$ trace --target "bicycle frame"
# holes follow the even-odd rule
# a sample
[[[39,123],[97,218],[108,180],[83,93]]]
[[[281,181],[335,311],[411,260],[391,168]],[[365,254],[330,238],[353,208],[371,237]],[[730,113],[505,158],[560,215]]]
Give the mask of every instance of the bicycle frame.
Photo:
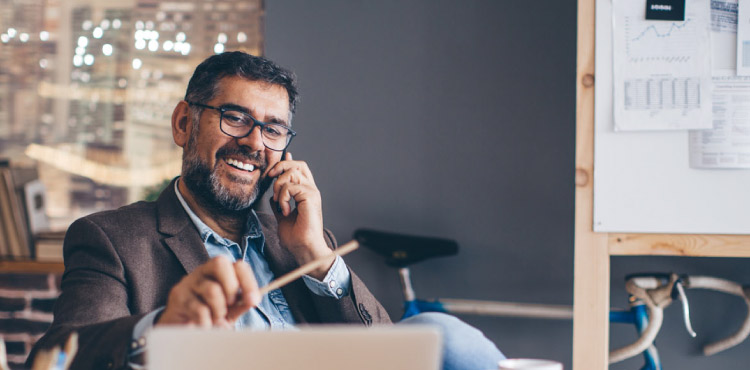
[[[552,319],[572,319],[572,307],[564,306],[488,301],[484,301],[449,299],[437,299],[429,301],[417,299],[411,281],[409,267],[398,268],[402,288],[404,311],[402,319],[424,312],[438,312],[454,314],[469,314]],[[634,325],[640,336],[648,325],[648,311],[644,302],[632,298],[629,311],[610,311],[610,322]],[[643,354],[645,363],[641,370],[662,370],[660,359],[656,347],[652,344]]]

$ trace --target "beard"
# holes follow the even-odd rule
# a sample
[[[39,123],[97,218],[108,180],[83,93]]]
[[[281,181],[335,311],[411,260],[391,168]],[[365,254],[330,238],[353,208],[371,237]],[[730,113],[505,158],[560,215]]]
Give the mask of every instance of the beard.
[[[198,154],[196,145],[197,131],[193,129],[183,154],[182,177],[187,187],[202,207],[221,213],[229,213],[249,210],[271,185],[273,179],[263,176],[268,166],[267,162],[260,152],[252,152],[245,147],[237,146],[234,141],[228,143],[216,152],[216,165],[212,169]],[[229,155],[242,157],[249,162],[257,164],[255,171],[260,171],[261,177],[253,186],[254,181],[229,174],[225,176],[236,186],[228,187],[222,184],[216,168],[220,162]],[[249,192],[242,190],[246,185],[253,185]]]

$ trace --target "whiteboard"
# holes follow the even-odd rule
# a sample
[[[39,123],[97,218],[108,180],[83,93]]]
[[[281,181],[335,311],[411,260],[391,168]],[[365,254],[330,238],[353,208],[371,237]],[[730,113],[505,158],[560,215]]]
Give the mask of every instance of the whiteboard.
[[[594,232],[650,233],[725,234],[750,234],[750,170],[716,170],[694,169],[689,168],[687,131],[673,132],[614,132],[613,114],[612,27],[612,0],[596,0],[596,33],[594,167]]]

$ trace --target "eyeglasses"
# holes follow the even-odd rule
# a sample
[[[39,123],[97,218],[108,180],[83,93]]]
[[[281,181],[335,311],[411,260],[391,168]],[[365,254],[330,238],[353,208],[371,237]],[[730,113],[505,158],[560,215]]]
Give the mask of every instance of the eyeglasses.
[[[223,133],[234,138],[243,138],[249,136],[255,126],[259,126],[263,143],[268,149],[275,151],[284,151],[288,146],[296,133],[285,125],[277,123],[266,123],[259,121],[247,113],[237,110],[220,107],[216,107],[195,102],[185,101],[190,105],[216,110],[220,112],[220,128]]]

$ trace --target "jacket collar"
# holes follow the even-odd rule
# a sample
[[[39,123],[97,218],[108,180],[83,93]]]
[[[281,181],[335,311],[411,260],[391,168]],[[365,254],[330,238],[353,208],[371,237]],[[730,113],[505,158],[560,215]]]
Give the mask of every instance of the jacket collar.
[[[179,201],[175,192],[175,184],[178,178],[174,178],[161,194],[157,200],[157,212],[158,228],[159,232],[165,235],[164,241],[180,262],[187,273],[191,272],[196,268],[209,260],[208,254],[197,230],[182,206]]]

